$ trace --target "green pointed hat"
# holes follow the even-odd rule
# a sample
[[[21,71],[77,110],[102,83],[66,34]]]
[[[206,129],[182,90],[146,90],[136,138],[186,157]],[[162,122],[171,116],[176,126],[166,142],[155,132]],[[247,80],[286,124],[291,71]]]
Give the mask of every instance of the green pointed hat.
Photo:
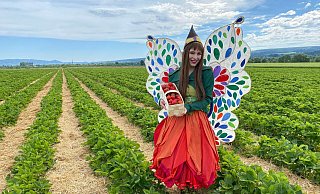
[[[185,42],[185,46],[183,47],[186,47],[189,43],[194,42],[198,42],[202,44],[202,43],[199,37],[194,30],[193,25],[192,25],[186,40]]]

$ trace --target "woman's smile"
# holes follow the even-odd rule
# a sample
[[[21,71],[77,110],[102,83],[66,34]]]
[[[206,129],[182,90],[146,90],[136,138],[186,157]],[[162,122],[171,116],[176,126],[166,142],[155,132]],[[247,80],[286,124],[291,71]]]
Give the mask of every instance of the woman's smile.
[[[194,67],[198,64],[201,59],[202,55],[202,52],[198,49],[191,48],[189,52],[189,61],[190,65]]]

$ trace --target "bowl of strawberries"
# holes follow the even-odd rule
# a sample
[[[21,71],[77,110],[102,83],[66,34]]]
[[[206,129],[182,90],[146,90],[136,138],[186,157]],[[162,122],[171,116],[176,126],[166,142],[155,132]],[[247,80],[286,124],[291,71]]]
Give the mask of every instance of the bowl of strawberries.
[[[165,102],[167,111],[169,116],[178,115],[179,115],[184,112],[184,102],[182,97],[175,84],[171,82],[167,83],[165,83],[161,84],[162,94],[163,98],[162,98]]]

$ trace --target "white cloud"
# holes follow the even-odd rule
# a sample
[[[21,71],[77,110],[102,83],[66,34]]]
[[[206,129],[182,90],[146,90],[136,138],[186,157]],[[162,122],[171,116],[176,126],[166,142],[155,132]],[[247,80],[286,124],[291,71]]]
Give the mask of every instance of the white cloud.
[[[292,10],[287,11],[289,12],[279,14],[273,18],[280,18],[282,16],[289,16],[297,14],[296,13],[296,11]]]
[[[247,35],[245,39],[251,47],[257,49],[268,48],[285,47],[306,46],[315,45],[319,45],[320,39],[320,10],[312,10],[314,11],[307,12],[301,15],[298,15],[294,17],[275,17],[271,19],[260,25],[261,30],[261,34],[253,33]]]
[[[152,1],[142,0],[119,0],[115,1],[109,0],[98,0],[96,1],[84,0],[16,0],[13,2],[10,0],[1,0],[0,5],[0,35],[14,36],[41,37],[80,40],[123,40],[144,38],[146,34],[161,35],[178,35],[186,31],[193,24],[200,26],[209,23],[222,22],[231,22],[243,11],[247,10],[261,4],[264,0],[234,0],[230,1],[216,0],[186,0],[175,1],[171,0],[167,1],[161,0],[156,3]]]
[[[255,20],[266,20],[266,17],[268,16],[264,15],[259,15],[261,16],[256,16],[251,19]]]
[[[311,3],[308,2],[305,6],[304,8],[306,9],[307,8],[311,6]]]

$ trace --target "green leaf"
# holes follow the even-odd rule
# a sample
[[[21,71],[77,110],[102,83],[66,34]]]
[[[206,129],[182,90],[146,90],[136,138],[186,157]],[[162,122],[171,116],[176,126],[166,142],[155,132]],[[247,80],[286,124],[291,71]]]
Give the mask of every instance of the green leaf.
[[[238,90],[240,88],[236,85],[228,85],[227,88],[231,90]]]
[[[168,55],[166,57],[166,63],[169,67],[171,61],[171,57],[172,56]]]
[[[154,82],[149,83],[153,86],[154,86],[158,84],[158,83],[153,81]]]
[[[227,137],[228,134],[227,133],[223,133],[218,137],[223,138]]]
[[[235,125],[231,122],[227,122],[229,123],[227,124],[233,128],[235,128]]]
[[[166,51],[164,48],[161,54],[163,58],[164,54],[165,56]]]
[[[212,38],[215,45],[217,44],[217,36],[215,35],[214,34],[213,38]]]
[[[210,55],[207,55],[207,61],[210,61],[211,58]]]
[[[223,43],[220,39],[218,43],[220,48],[223,49]]]
[[[167,47],[168,53],[171,49],[171,44],[169,43],[167,43]]]
[[[242,80],[235,83],[238,85],[242,85],[245,84],[245,81]]]
[[[217,60],[219,60],[220,55],[220,51],[216,48],[214,50],[214,55]]]
[[[223,35],[224,38],[227,38],[227,33],[224,32]]]

